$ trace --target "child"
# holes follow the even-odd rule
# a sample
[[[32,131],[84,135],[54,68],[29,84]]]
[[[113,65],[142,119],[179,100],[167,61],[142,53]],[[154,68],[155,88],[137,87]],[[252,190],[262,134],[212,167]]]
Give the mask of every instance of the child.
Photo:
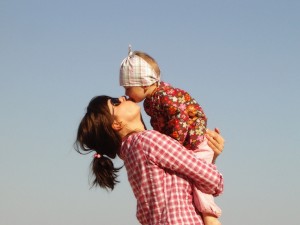
[[[154,59],[146,53],[137,51],[133,52],[129,46],[129,54],[122,62],[120,68],[120,85],[125,88],[125,93],[132,100],[136,102],[140,102],[144,100],[144,107],[145,111],[150,117],[150,123],[155,130],[168,135],[177,140],[187,148],[194,151],[196,157],[211,163],[213,159],[213,150],[207,145],[207,141],[204,135],[207,123],[207,119],[200,105],[185,91],[174,87],[160,80],[160,70],[158,65]],[[202,214],[205,225],[220,225],[218,218],[221,214],[221,209],[214,203],[213,196],[205,194],[194,188],[194,202],[196,207]]]

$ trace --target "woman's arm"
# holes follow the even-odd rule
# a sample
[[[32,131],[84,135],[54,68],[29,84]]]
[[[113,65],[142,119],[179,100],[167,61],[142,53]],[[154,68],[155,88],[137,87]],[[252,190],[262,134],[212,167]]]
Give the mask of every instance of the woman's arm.
[[[181,145],[175,140],[169,137],[158,132],[153,131],[144,136],[144,141],[145,151],[147,151],[148,159],[152,161],[159,166],[163,168],[168,169],[181,174],[192,180],[195,186],[204,193],[211,194],[216,196],[220,194],[223,190],[223,178],[221,174],[217,170],[215,165],[207,163],[204,161],[195,157],[192,151],[187,149]]]

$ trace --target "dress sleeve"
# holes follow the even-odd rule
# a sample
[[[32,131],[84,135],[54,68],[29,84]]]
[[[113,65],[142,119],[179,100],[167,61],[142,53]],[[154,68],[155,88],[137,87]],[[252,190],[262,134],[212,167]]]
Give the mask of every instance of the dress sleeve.
[[[210,194],[217,196],[222,193],[223,189],[223,177],[221,173],[217,170],[215,165],[207,163],[205,161],[195,158],[192,151],[188,150],[176,141],[169,137],[158,132],[153,132],[151,136],[146,136],[145,141],[148,151],[147,155],[152,162],[163,168],[168,169],[181,174],[187,177],[192,180],[195,186],[201,191],[205,193]]]

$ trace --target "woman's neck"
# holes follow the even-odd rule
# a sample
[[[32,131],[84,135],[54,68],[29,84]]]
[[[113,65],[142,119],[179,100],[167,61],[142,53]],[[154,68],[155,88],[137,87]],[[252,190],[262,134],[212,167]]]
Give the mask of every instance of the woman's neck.
[[[133,133],[135,133],[145,131],[145,128],[143,123],[139,123],[138,125],[134,126],[130,127],[132,126],[124,125],[124,126],[119,132],[121,136],[121,138],[123,138]]]

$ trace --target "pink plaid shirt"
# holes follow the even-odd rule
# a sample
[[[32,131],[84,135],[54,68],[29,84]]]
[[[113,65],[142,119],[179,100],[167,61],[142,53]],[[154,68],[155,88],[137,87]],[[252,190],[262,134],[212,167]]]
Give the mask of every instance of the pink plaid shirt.
[[[124,162],[126,168],[129,181],[137,201],[137,218],[141,224],[150,225],[181,225],[185,224],[192,225],[204,225],[199,213],[194,206],[193,202],[192,187],[192,182],[197,188],[203,192],[217,196],[223,191],[223,177],[216,169],[215,165],[206,163],[200,159],[195,158],[193,152],[186,149],[177,141],[170,137],[153,130],[148,130],[143,132],[135,133],[131,135],[123,141],[119,156]]]

